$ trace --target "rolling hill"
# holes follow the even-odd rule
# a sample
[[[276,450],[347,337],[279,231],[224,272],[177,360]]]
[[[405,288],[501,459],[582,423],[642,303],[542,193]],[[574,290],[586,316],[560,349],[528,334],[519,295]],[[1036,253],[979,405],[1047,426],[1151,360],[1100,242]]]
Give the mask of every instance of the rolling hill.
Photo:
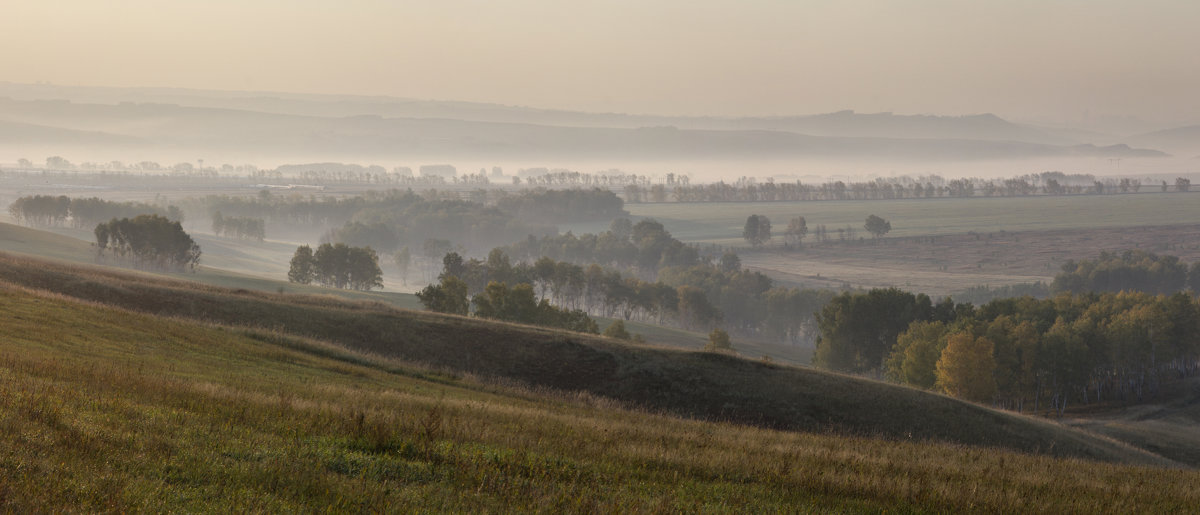
[[[1179,511],[1200,501],[1195,471],[1133,466],[1121,463],[1166,464],[1165,460],[1062,426],[992,411],[933,395],[857,379],[773,366],[716,355],[624,346],[594,338],[304,296],[254,294],[2,255],[0,290],[0,443],[0,505],[6,510],[161,511],[165,510],[344,511],[819,511]],[[873,419],[870,428],[819,426],[814,434],[676,417],[707,403],[718,406],[697,411],[738,416],[738,400],[770,396],[786,399],[799,413],[824,403],[832,420]],[[288,313],[323,316],[329,332],[366,335],[378,316],[406,321],[408,331],[392,333],[370,354],[293,335]],[[625,380],[655,376],[652,395],[623,399],[549,386],[605,382],[608,359],[634,371]],[[426,348],[423,354],[487,373],[473,374],[391,358],[411,348],[400,339]],[[936,442],[920,428],[943,425],[950,441],[1033,446],[1017,452]],[[238,312],[257,327],[213,323]],[[1028,455],[1034,453],[1098,458],[1109,463]],[[483,346],[493,347],[497,364],[481,364]],[[154,307],[168,297],[179,297],[168,310]],[[661,395],[682,408],[654,404]],[[894,434],[906,424],[919,433]]]
[[[742,359],[719,354],[627,345],[599,337],[423,312],[399,310],[377,303],[349,303],[336,298],[227,289],[112,270],[0,255],[0,279],[13,285],[161,316],[232,325],[267,328],[285,334],[328,341],[354,350],[536,387],[586,392],[637,407],[687,417],[734,422],[785,430],[824,431],[898,439],[932,440],[1115,461],[1162,462],[1153,457],[1103,439],[1043,421],[991,410],[941,396],[854,377]]]

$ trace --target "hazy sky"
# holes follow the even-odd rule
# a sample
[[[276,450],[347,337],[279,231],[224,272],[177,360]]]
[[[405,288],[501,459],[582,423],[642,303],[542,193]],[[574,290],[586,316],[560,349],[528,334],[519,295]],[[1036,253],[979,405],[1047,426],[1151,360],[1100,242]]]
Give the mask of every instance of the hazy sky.
[[[384,95],[429,99],[464,100],[595,111],[671,114],[762,115],[806,114],[846,109],[941,114],[991,112],[1017,119],[1062,123],[1113,115],[1136,116],[1160,122],[1200,123],[1200,0],[873,0],[625,0],[381,1],[359,0],[157,0],[98,2],[94,0],[5,0],[0,40],[0,80],[71,85],[158,86]]]

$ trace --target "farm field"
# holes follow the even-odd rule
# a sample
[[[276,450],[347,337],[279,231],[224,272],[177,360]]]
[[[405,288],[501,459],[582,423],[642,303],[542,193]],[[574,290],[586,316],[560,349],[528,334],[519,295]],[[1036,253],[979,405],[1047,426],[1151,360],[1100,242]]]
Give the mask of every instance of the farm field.
[[[791,218],[804,215],[810,232],[818,225],[824,224],[836,239],[836,228],[851,226],[864,238],[871,238],[862,227],[867,214],[875,214],[891,222],[893,228],[887,237],[899,237],[979,233],[1101,228],[1194,223],[1200,220],[1200,194],[1171,192],[1112,195],[1043,196],[999,198],[957,198],[860,201],[626,204],[626,208],[634,219],[653,218],[661,222],[672,235],[685,242],[703,242],[736,247],[747,246],[741,235],[747,217],[753,214],[764,215],[772,220],[774,236],[781,236]]]
[[[632,204],[627,207],[635,217],[652,217],[663,223],[675,236],[687,241],[735,247],[745,267],[759,270],[783,283],[812,288],[871,287],[897,287],[934,296],[950,295],[978,285],[994,287],[1051,280],[1066,260],[1093,258],[1101,251],[1141,250],[1177,256],[1188,262],[1200,259],[1200,197],[1176,193],[1130,195],[953,199],[841,202],[680,204]],[[762,250],[750,249],[739,235],[749,214],[763,214],[772,219],[774,240]],[[802,249],[783,249],[782,236],[789,218],[799,215],[805,216],[810,233]],[[862,227],[865,213],[875,213],[891,221],[893,231],[880,240],[873,240]],[[834,241],[817,243],[811,233],[818,224],[826,224]],[[861,240],[838,241],[835,228],[853,226]]]
[[[787,250],[775,247],[759,251],[740,249],[739,254],[744,266],[759,270],[783,282],[813,288],[838,288],[846,284],[855,287],[896,287],[933,296],[951,295],[973,286],[981,285],[994,287],[1042,281],[1048,284],[1067,260],[1094,259],[1100,251],[1118,252],[1136,250],[1173,255],[1188,263],[1200,260],[1200,225],[1191,223],[1178,225],[955,234],[951,235],[886,238],[875,240],[810,244],[801,249]]]
[[[833,374],[808,371],[786,383],[773,381],[802,371],[699,353],[662,354],[575,336],[577,343],[614,356],[639,355],[640,374],[671,374],[676,359],[686,370],[727,379],[717,386],[755,396],[785,396],[801,410],[838,407],[844,416],[873,420],[884,431],[903,430],[898,421],[949,433],[935,439],[995,441],[1020,446],[1023,452],[913,438],[850,436],[830,431],[792,432],[681,418],[631,409],[604,396],[554,389],[531,389],[446,370],[436,371],[375,353],[370,355],[274,330],[166,318],[0,283],[0,399],[0,427],[4,427],[0,506],[9,511],[70,509],[92,511],[228,510],[587,511],[657,512],[666,511],[746,512],[913,511],[1177,512],[1200,502],[1197,471],[1178,469],[1159,457],[1045,421],[996,412],[931,394]],[[508,370],[554,375],[555,363],[524,347],[549,335],[536,329],[413,313],[427,328],[448,327],[403,337],[450,343],[447,334],[486,331],[509,358]],[[128,279],[105,275],[69,279],[65,286],[120,284]],[[238,310],[271,327],[278,309],[270,305]],[[690,391],[696,402],[724,402],[712,388]],[[821,394],[796,396],[781,387],[799,384]],[[1102,460],[1030,455],[1044,452]],[[145,289],[155,282],[135,281],[128,286]],[[203,289],[196,294],[242,295]],[[600,379],[574,373],[576,381]]]

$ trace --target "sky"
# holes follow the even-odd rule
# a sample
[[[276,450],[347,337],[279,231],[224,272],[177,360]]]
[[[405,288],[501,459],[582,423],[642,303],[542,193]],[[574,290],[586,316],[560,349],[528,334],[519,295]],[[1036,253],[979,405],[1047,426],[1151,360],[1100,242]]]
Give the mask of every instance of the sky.
[[[1200,30],[1200,3],[1193,0],[740,0],[503,0],[374,1],[370,0],[116,0],[4,0],[5,23],[0,33],[0,81],[90,86],[138,86],[376,95],[426,99],[474,101],[557,109],[668,115],[791,115],[843,111],[957,115],[989,112],[1013,119],[1049,124],[1080,125],[1108,117],[1134,117],[1159,123],[1200,123]]]

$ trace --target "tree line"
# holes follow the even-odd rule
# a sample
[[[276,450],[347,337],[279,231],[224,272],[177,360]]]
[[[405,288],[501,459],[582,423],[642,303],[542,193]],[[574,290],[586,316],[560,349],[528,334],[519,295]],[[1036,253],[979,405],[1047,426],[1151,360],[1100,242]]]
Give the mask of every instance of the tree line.
[[[1091,291],[1100,292],[1138,291],[1154,294],[1168,294],[1189,289],[1200,292],[1200,262],[1193,263],[1190,267],[1176,256],[1166,255],[1162,256],[1138,250],[1119,253],[1102,252],[1096,260],[1070,260],[1062,265],[1060,273],[1056,275],[1050,286],[1054,292],[1082,293]]]
[[[180,223],[158,215],[139,215],[133,218],[113,219],[109,222],[98,224],[94,230],[99,254],[103,255],[107,250],[122,259],[130,259],[135,266],[163,270],[173,270],[194,269],[198,263],[201,255],[201,249],[182,228]]]
[[[773,339],[780,342],[799,343],[815,331],[812,315],[833,294],[826,291],[774,287],[769,278],[760,273],[741,269],[735,253],[727,253],[719,264],[698,262],[683,266],[669,266],[657,271],[658,280],[644,280],[595,263],[581,265],[544,256],[532,261],[512,262],[503,248],[496,248],[483,260],[474,258],[466,259],[456,253],[448,253],[443,260],[442,278],[453,277],[462,292],[452,296],[463,314],[470,310],[467,300],[487,291],[494,282],[512,289],[524,284],[542,301],[568,312],[579,311],[586,314],[705,331],[721,325],[739,334]],[[433,285],[427,295],[439,302],[455,291],[444,285]]]
[[[698,249],[678,241],[657,221],[646,219],[634,224],[627,219],[615,219],[608,231],[599,234],[563,235],[527,239],[499,250],[505,256],[514,256],[519,263],[541,264],[541,284],[555,285],[552,270],[558,269],[559,286],[550,291],[551,302],[582,304],[588,312],[606,316],[620,316],[691,329],[706,328],[720,324],[742,336],[757,336],[795,344],[810,337],[816,330],[811,315],[832,296],[832,292],[803,289],[778,288],[763,274],[742,269],[737,254],[729,251],[719,258],[701,255]],[[565,299],[557,298],[564,291],[574,294]],[[581,274],[588,284],[582,286]]]
[[[62,226],[69,225],[76,228],[90,227],[115,218],[129,218],[144,214],[156,215],[179,221],[184,220],[181,210],[174,206],[161,207],[156,205],[133,201],[121,202],[105,200],[96,197],[84,198],[73,198],[65,196],[33,195],[17,198],[9,207],[9,214],[20,224],[35,226]]]
[[[599,334],[598,326],[584,310],[558,307],[551,304],[544,296],[539,300],[535,295],[532,282],[520,282],[520,277],[528,270],[508,269],[507,277],[516,280],[511,284],[503,280],[489,279],[488,274],[498,278],[505,275],[500,268],[490,274],[485,271],[486,286],[476,292],[459,276],[479,272],[478,260],[465,261],[456,253],[448,253],[444,259],[444,271],[439,277],[439,283],[429,285],[416,294],[426,308],[433,311],[462,315],[472,314],[477,317],[558,328],[578,332]],[[500,259],[494,251],[490,257],[493,262]]]
[[[265,238],[265,222],[262,218],[223,216],[219,210],[213,214],[212,221],[212,227],[214,234],[241,239],[252,239],[262,242]]]
[[[288,281],[307,285],[313,282],[329,287],[366,291],[382,286],[382,273],[378,263],[378,254],[369,247],[351,247],[341,243],[335,244],[326,243],[319,246],[315,252],[307,245],[298,247],[289,264]]]
[[[760,248],[773,239],[772,224],[769,218],[764,215],[751,214],[744,225],[742,236],[745,241],[755,248]],[[798,216],[791,219],[783,235],[785,248],[800,247],[803,241],[810,233],[806,219],[802,216]],[[876,215],[872,214],[867,216],[863,227],[877,240],[892,230],[890,222]],[[826,226],[822,224],[817,226],[812,232],[819,242],[829,241],[830,237]],[[855,236],[855,229],[850,226],[836,229],[840,240],[853,240]]]
[[[1098,178],[1090,174],[1066,174],[1059,172],[1044,172],[1003,179],[965,178],[948,180],[936,175],[913,177],[904,176],[854,182],[837,180],[816,184],[806,184],[800,181],[790,182],[776,182],[772,179],[762,182],[750,177],[743,177],[731,183],[722,181],[704,184],[693,184],[677,181],[646,186],[630,185],[623,189],[626,201],[633,203],[650,202],[756,202],[781,201],[872,200],[934,198],[1003,197],[1045,195],[1087,195],[1137,193],[1142,189],[1142,180],[1129,178]],[[1162,191],[1188,191],[1191,182],[1184,178],[1177,178],[1172,187],[1163,181]]]
[[[609,219],[624,213],[622,200],[607,189],[585,190],[541,190],[512,195],[502,192],[491,193],[481,190],[480,198],[462,199],[457,193],[432,190],[419,194],[409,190],[372,191],[355,197],[276,195],[265,189],[255,197],[211,196],[190,201],[193,208],[206,211],[213,217],[220,212],[223,218],[260,219],[272,225],[273,231],[286,230],[308,233],[323,233],[323,241],[361,247],[367,246],[389,253],[404,247],[418,248],[428,240],[448,240],[454,245],[481,252],[532,235],[547,235],[557,233],[556,223],[569,220]]]
[[[1200,365],[1200,304],[1189,294],[1153,295],[1141,292],[1060,294],[1048,300],[1027,297],[992,300],[977,309],[968,304],[955,304],[948,298],[934,306],[927,297],[891,289],[837,295],[817,316],[821,332],[813,364],[840,371],[884,375],[888,379],[1018,411],[1052,409],[1061,415],[1069,403],[1138,402],[1151,398],[1165,382],[1194,375]]]
[[[647,279],[653,279],[660,268],[672,266],[690,266],[702,262],[699,250],[672,237],[662,224],[652,219],[644,219],[635,224],[626,218],[618,218],[611,223],[609,230],[598,234],[588,233],[577,236],[570,232],[559,235],[529,236],[510,245],[500,248],[506,254],[521,262],[531,262],[544,257],[582,265],[597,264],[602,267],[620,269]]]
[[[598,188],[552,190],[540,188],[524,191],[518,194],[502,196],[496,201],[496,207],[523,220],[571,222],[614,219],[629,214],[623,209],[624,201],[610,190]]]

